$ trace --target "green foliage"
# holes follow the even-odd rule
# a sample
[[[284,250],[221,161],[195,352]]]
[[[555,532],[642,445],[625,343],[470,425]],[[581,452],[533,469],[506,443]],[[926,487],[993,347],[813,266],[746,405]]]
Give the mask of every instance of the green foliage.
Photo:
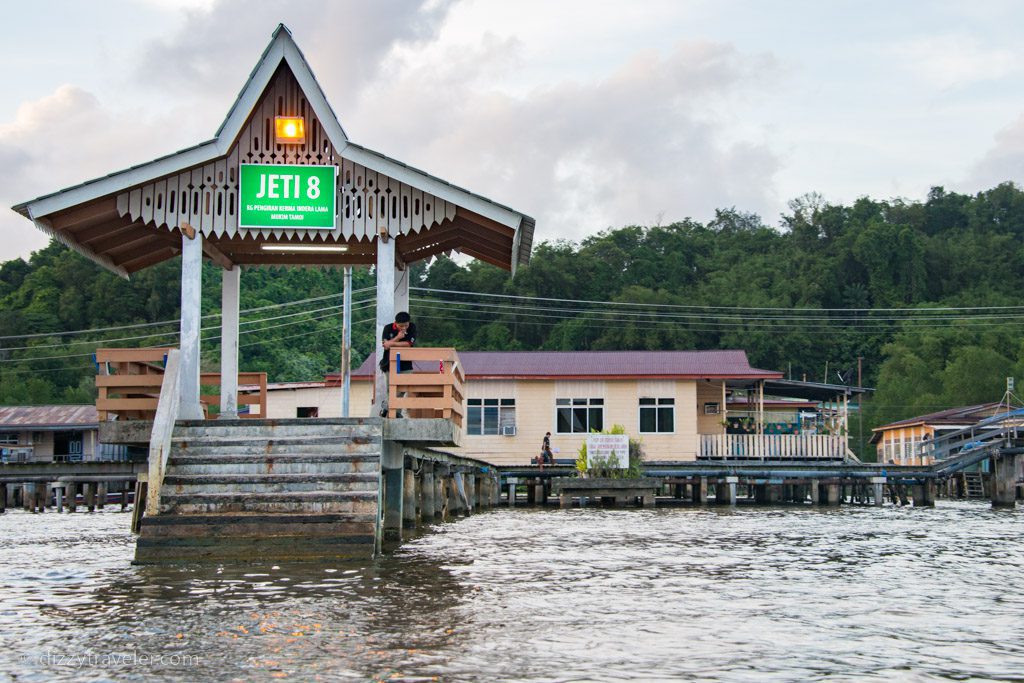
[[[736,208],[721,209],[706,225],[689,219],[652,227],[633,225],[603,231],[576,243],[557,241],[536,244],[530,261],[515,277],[477,260],[465,266],[443,256],[410,269],[413,286],[511,296],[650,304],[682,313],[701,306],[829,309],[955,306],[1018,306],[1024,282],[1024,191],[1009,182],[972,196],[933,188],[924,202],[861,198],[849,205],[833,205],[814,193],[793,200],[779,230]],[[601,307],[558,302],[561,317],[513,305],[494,307],[460,304],[466,297],[439,293],[411,304],[422,343],[470,350],[745,349],[753,366],[780,370],[795,379],[837,382],[836,370],[854,383],[858,357],[863,359],[863,383],[878,390],[866,403],[862,423],[852,424],[853,445],[863,455],[872,426],[946,407],[999,399],[1005,376],[1024,377],[1024,351],[1019,320],[995,315],[989,324],[912,325],[877,315],[834,313],[813,324],[781,328],[743,312],[728,312],[716,320],[654,314],[652,306],[634,306],[632,315],[610,322],[599,314]],[[173,344],[175,325],[70,337],[61,331],[178,319],[178,260],[151,267],[124,281],[55,242],[25,261],[17,259],[0,264],[0,336],[41,333],[49,336],[0,341],[0,372],[0,404],[91,400],[94,369],[89,355],[96,347]],[[340,314],[324,311],[259,324],[255,319],[340,304],[340,296],[321,303],[249,314],[241,342],[241,368],[267,371],[272,381],[311,380],[338,369],[341,334]],[[340,269],[256,268],[243,271],[241,307],[247,309],[342,292]],[[370,308],[355,313],[353,362],[359,364],[372,350],[376,331]],[[220,274],[213,266],[204,270],[204,314],[219,312]],[[203,367],[213,370],[218,366],[217,319],[205,322]],[[374,285],[372,270],[355,270],[356,289]]]
[[[580,446],[575,464],[576,469],[579,476],[590,478],[642,478],[643,449],[641,440],[629,439],[629,467],[624,469],[610,466],[618,462],[618,458],[610,455],[606,458],[598,456],[593,458],[588,466],[587,446],[585,440]],[[600,434],[615,434],[620,435],[627,434],[624,426],[616,424],[609,429],[603,430]]]

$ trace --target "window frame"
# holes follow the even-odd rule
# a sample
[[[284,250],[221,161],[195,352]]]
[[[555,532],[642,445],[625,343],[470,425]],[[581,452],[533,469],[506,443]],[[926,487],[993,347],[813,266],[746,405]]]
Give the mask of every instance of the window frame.
[[[502,436],[504,426],[510,426],[517,427],[516,399],[511,397],[479,397],[479,398],[466,398],[465,432],[467,436],[478,436],[485,437]],[[487,408],[496,410],[495,418],[496,422],[496,431],[492,432],[486,431],[487,419]],[[479,419],[475,421],[479,431],[473,432],[474,421],[470,416],[472,410],[479,410]],[[507,419],[510,414],[511,419]]]
[[[638,433],[642,434],[659,435],[671,435],[676,434],[676,410],[675,397],[658,397],[644,396],[638,398],[637,421]],[[653,410],[655,414],[655,431],[644,431],[642,415],[644,410]],[[666,408],[670,408],[671,412],[672,430],[663,430],[659,429],[661,421],[660,411]],[[656,403],[646,405],[642,403],[644,401],[653,401]]]
[[[594,432],[600,432],[604,429],[605,415],[605,398],[601,397],[579,398],[581,397],[561,398],[556,397],[554,415],[554,423],[552,427],[552,433],[561,435],[588,434]],[[560,410],[568,410],[569,431],[563,431],[559,429],[559,416]],[[581,431],[573,429],[576,422],[576,411],[582,411],[586,418],[586,423]],[[595,411],[599,412],[601,425],[595,428],[592,424],[592,417]]]

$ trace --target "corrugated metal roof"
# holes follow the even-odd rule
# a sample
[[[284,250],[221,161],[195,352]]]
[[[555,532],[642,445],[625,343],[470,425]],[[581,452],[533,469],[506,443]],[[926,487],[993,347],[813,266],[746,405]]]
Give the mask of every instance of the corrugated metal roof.
[[[873,429],[874,432],[878,432],[915,424],[947,425],[970,424],[991,416],[1000,403],[996,402],[992,402],[962,407],[956,407],[924,415],[914,417],[881,426]]]
[[[57,427],[98,427],[98,416],[95,405],[46,405],[42,406],[0,406],[0,429],[27,429],[31,428],[42,429]]]
[[[477,378],[627,377],[744,378],[759,379],[780,378],[782,373],[750,367],[745,350],[708,350],[704,351],[578,351],[560,352],[542,351],[484,352],[460,351],[459,356],[466,376]],[[371,377],[376,358],[372,355],[353,373],[353,377]]]

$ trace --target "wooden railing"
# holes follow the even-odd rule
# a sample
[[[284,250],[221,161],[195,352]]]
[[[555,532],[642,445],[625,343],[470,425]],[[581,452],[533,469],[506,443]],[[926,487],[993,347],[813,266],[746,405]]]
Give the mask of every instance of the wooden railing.
[[[112,413],[119,420],[153,420],[156,413],[168,355],[173,348],[166,347],[97,349],[96,360],[98,368],[96,383],[98,394],[96,407],[100,421],[107,421]],[[238,407],[250,406],[250,412],[239,416],[247,418],[262,418],[267,416],[267,373],[244,372],[239,374]],[[206,394],[201,396],[204,414],[208,417],[219,412],[219,394]],[[200,381],[202,386],[220,387],[222,377],[217,373],[202,373]]]
[[[724,434],[700,434],[700,457],[715,459],[757,459],[764,460],[787,459],[835,459],[842,460],[848,458],[847,440],[845,436],[838,435]]]
[[[462,427],[464,413],[464,374],[455,348],[423,348],[396,348],[390,350],[388,416],[394,419],[400,410],[404,418],[438,418],[451,419],[457,426]],[[399,373],[399,361],[412,361],[415,365],[413,372]]]
[[[95,357],[98,368],[96,384],[98,390],[97,407],[99,421],[107,421],[109,413],[115,413],[118,420],[152,420],[156,414],[164,373],[164,363],[171,348],[151,348],[118,348],[98,349]]]
[[[240,372],[238,376],[238,387],[237,406],[240,418],[265,418],[267,414],[267,374],[255,372]],[[214,394],[201,394],[201,400],[205,413],[208,418],[219,413],[220,405],[220,393]],[[201,373],[200,384],[204,387],[210,386],[221,387],[221,375],[217,373]],[[250,406],[250,410],[245,413],[241,413],[243,406]]]

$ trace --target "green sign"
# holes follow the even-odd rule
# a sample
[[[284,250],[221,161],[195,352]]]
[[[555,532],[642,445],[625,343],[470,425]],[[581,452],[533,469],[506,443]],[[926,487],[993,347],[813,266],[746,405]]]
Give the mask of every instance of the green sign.
[[[239,228],[267,228],[330,229],[335,228],[337,166],[276,165],[240,164]]]

